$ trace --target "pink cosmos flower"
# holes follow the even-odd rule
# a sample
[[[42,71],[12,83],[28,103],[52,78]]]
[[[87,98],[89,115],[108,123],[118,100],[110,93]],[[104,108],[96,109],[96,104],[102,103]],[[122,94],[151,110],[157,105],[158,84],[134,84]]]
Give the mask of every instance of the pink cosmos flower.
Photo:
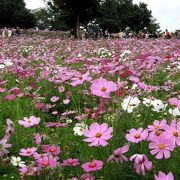
[[[36,144],[39,144],[37,145],[41,144],[43,136],[44,135],[39,134],[41,133],[36,133],[35,135],[34,133],[34,137]]]
[[[45,107],[44,103],[40,102],[37,102],[35,106],[37,108],[35,109],[41,110],[45,108]]]
[[[35,125],[38,125],[40,121],[40,120],[39,116],[37,119],[35,116],[30,116],[30,118],[26,117],[25,116],[24,120],[19,120],[18,123],[26,128],[31,127]]]
[[[65,99],[64,101],[63,99],[63,104],[65,104],[65,105],[69,104],[70,100],[69,99]]]
[[[43,167],[49,167],[53,168],[57,166],[58,164],[56,159],[50,156],[48,157],[46,157],[37,159],[38,166]]]
[[[103,162],[99,160],[93,160],[93,161],[85,163],[81,166],[85,172],[97,171],[98,170],[102,169],[103,165]]]
[[[92,79],[93,78],[89,77],[89,72],[84,73],[86,74],[81,75],[77,75],[77,77],[71,79],[72,81],[70,84],[73,86],[77,86],[77,85],[85,83],[83,82],[86,81],[91,81]]]
[[[50,100],[51,102],[55,102],[59,100],[59,97],[55,96],[52,96]]]
[[[7,95],[3,98],[6,100],[11,101],[16,99],[16,95],[12,94],[8,94],[10,95]]]
[[[6,138],[2,138],[4,139],[0,140],[0,158],[1,158],[6,154],[7,154],[10,152],[6,149],[12,147],[12,144],[8,144],[7,139]]]
[[[137,129],[137,130],[133,128],[130,130],[129,129],[129,134],[126,134],[126,139],[130,142],[134,143],[138,143],[143,140],[144,140],[148,137],[148,133],[147,130],[143,130],[142,128]]]
[[[166,138],[167,137],[172,140],[175,145],[180,146],[180,121],[177,122],[174,118],[174,121],[173,119],[170,125],[166,125],[165,129],[165,133],[164,131],[163,134]]]
[[[31,176],[35,176],[40,174],[40,168],[31,166],[22,166],[24,167],[20,167],[19,171],[22,176],[27,176],[25,175]]]
[[[156,157],[158,159],[162,159],[164,155],[165,159],[168,159],[170,156],[170,152],[174,150],[175,146],[172,140],[171,139],[167,139],[167,136],[166,138],[163,134],[158,137],[157,136],[152,139],[149,145],[150,152],[152,155],[157,154]]]
[[[112,127],[108,128],[108,124],[104,123],[100,125],[98,123],[95,123],[91,124],[89,131],[88,129],[84,130],[83,134],[86,138],[87,137],[84,141],[86,142],[90,142],[89,146],[101,146],[105,147],[104,146],[108,145],[107,140],[111,139],[112,135],[111,134],[113,130],[113,128]]]
[[[63,92],[65,91],[65,88],[62,86],[61,85],[58,89],[58,91],[62,93]]]
[[[42,145],[41,147],[42,147],[44,152],[49,153],[56,156],[57,155],[59,155],[60,151],[60,147],[58,146]]]
[[[170,98],[168,101],[170,104],[175,106],[180,109],[180,100],[176,98]]]
[[[129,145],[127,144],[125,145],[124,146],[119,148],[115,150],[113,154],[110,156],[109,157],[107,160],[108,162],[114,160],[118,163],[121,162],[119,163],[123,163],[123,161],[128,161],[127,157],[123,155],[125,154],[124,153],[128,152],[129,150]]]
[[[38,148],[33,147],[32,148],[22,149],[20,149],[20,153],[18,153],[22,156],[30,156],[36,153],[37,149]]]
[[[174,180],[174,176],[173,176],[172,172],[169,172],[167,175],[160,171],[159,171],[158,175],[153,176],[155,177],[155,180]]]
[[[67,127],[69,125],[66,123],[62,123],[54,122],[50,122],[46,124],[46,127]]]
[[[133,161],[134,159],[134,168],[137,174],[138,173],[140,175],[146,176],[144,175],[146,175],[146,171],[151,171],[152,169],[152,162],[148,160],[148,159],[144,154],[140,155],[142,154],[136,154],[132,156],[131,155],[130,161]]]
[[[0,93],[2,93],[6,91],[6,89],[5,88],[1,88],[0,86]]]
[[[94,180],[94,176],[88,173],[81,175],[80,180]]]
[[[76,159],[70,158],[68,159],[63,161],[62,166],[75,166],[79,165],[79,159]]]
[[[91,87],[90,87],[92,94],[100,97],[106,98],[110,98],[110,94],[111,92],[115,92],[117,89],[117,85],[112,81],[108,81],[105,79],[101,77],[102,78],[97,79],[93,81]]]

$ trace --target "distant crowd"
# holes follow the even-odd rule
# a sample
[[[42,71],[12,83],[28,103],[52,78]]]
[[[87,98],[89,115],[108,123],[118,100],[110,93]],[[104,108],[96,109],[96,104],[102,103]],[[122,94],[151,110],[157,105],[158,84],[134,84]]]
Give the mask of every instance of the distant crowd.
[[[104,30],[104,31],[101,29],[94,31],[92,29],[88,29],[80,28],[79,34],[81,39],[92,38],[96,39],[101,38],[125,38],[123,39],[130,38],[148,39],[155,38],[162,38],[166,39],[175,38],[180,39],[180,31],[177,31],[174,33],[173,34],[168,31],[168,29],[161,33],[150,33],[147,31],[139,31],[139,33],[135,33],[132,31],[125,29],[127,30],[117,33],[110,33],[109,34],[108,29]],[[13,28],[9,28],[3,27],[5,28],[0,29],[0,36],[4,38],[4,37],[19,36],[22,34],[30,35],[31,34],[38,35],[42,35],[42,36],[47,34],[52,33],[52,36],[58,34],[58,32],[66,37],[70,36],[68,37],[74,38],[74,34],[75,32],[73,30],[69,31],[49,31],[48,29],[42,30],[37,29],[39,28],[31,29],[27,30],[26,28],[25,30],[18,28],[20,27]]]

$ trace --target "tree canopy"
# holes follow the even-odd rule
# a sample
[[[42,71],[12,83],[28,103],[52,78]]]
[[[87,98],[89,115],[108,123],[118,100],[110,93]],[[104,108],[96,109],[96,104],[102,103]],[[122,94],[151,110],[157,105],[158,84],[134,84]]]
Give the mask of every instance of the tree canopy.
[[[36,21],[33,15],[30,11],[31,10],[26,9],[25,5],[24,0],[0,0],[0,27],[14,27],[18,26],[23,28],[27,28],[34,27],[36,22]]]

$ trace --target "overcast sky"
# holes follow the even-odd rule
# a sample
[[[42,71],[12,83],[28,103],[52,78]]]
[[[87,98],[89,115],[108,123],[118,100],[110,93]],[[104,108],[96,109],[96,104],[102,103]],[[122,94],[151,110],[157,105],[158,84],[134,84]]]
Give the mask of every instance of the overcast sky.
[[[180,0],[133,0],[134,3],[145,2],[147,5],[148,3],[148,9],[152,10],[153,17],[154,16],[157,20],[158,23],[159,21],[162,30],[168,29],[169,31],[173,31],[177,29],[180,29]],[[45,5],[43,0],[25,0],[28,9],[33,9],[46,6]]]

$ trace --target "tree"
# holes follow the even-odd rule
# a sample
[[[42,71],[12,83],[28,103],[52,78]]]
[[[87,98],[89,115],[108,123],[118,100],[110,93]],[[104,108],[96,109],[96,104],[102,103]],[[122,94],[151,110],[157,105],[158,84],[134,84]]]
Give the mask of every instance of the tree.
[[[35,26],[36,21],[33,15],[30,11],[31,10],[26,9],[25,6],[24,0],[0,0],[0,27],[5,27],[5,26],[9,27],[13,27],[18,26],[24,28],[29,28]]]
[[[97,9],[99,2],[99,0],[53,0],[47,4],[52,8],[50,9],[57,9],[58,7],[60,15],[64,17],[66,23],[69,28],[73,28],[75,32],[75,37],[79,38],[79,31],[80,23],[88,22],[88,21],[93,19],[96,15]]]

